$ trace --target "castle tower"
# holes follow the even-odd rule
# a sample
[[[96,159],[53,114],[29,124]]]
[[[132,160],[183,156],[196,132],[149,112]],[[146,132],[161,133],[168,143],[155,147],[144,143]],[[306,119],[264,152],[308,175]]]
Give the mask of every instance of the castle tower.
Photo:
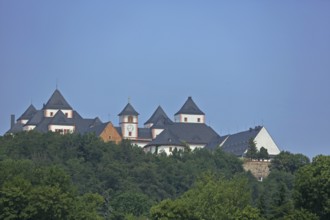
[[[118,113],[119,119],[119,123],[121,128],[122,136],[123,138],[130,139],[136,139],[138,136],[138,116],[139,114],[133,107],[129,102],[119,114]]]
[[[205,115],[198,107],[192,99],[190,96],[181,108],[175,115],[175,122],[186,123],[205,123]]]

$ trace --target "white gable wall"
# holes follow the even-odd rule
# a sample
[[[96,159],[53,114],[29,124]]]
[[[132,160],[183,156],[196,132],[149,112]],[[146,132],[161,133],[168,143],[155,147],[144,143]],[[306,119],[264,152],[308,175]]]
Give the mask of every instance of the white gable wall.
[[[61,134],[72,133],[74,132],[74,128],[76,127],[69,125],[49,125],[48,128],[49,131],[56,132],[60,132]]]
[[[175,119],[175,122],[188,123],[205,123],[205,115],[195,115],[183,114],[180,114],[176,115],[174,119]]]
[[[44,111],[44,116],[47,117],[54,117],[59,110],[57,109],[47,109],[45,110]],[[72,118],[73,116],[73,111],[71,110],[61,110],[65,116],[66,114],[67,116],[67,118]]]
[[[276,155],[280,153],[280,151],[279,149],[268,132],[265,127],[262,127],[262,128],[254,140],[256,142],[256,146],[259,151],[262,146],[268,150],[268,154],[271,155]]]

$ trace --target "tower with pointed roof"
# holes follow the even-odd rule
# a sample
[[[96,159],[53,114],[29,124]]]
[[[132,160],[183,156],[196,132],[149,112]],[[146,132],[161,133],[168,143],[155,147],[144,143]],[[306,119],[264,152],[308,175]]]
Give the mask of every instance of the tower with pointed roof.
[[[58,89],[56,89],[48,101],[43,107],[44,115],[44,117],[54,117],[60,109],[67,118],[72,118],[73,116],[73,110],[72,108],[65,99]]]
[[[119,118],[119,122],[121,129],[122,137],[128,139],[134,139],[138,138],[138,116],[139,114],[129,102],[119,114],[118,113]]]
[[[205,123],[205,115],[198,107],[192,99],[192,97],[188,97],[187,101],[184,104],[181,108],[175,115],[175,122],[184,123]]]

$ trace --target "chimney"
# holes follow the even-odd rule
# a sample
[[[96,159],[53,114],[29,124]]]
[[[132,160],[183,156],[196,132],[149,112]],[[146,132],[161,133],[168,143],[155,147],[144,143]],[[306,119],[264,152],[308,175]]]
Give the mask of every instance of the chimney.
[[[11,116],[11,128],[13,128],[15,124],[15,116],[13,113]]]

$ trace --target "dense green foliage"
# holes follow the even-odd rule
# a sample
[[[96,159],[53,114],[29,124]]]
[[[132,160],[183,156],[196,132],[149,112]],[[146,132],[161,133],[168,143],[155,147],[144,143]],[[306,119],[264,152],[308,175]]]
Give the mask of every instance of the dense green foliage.
[[[329,219],[330,177],[329,171],[330,165],[329,156],[321,156],[314,158],[312,164],[305,155],[282,152],[271,161],[271,173],[263,182],[259,182],[242,168],[242,161],[231,155],[225,153],[219,149],[213,152],[204,149],[192,151],[180,152],[174,151],[172,156],[145,154],[142,149],[131,145],[127,140],[119,144],[105,143],[93,135],[60,135],[56,133],[41,134],[36,132],[25,132],[10,136],[0,137],[0,219],[141,219],[271,219]],[[266,151],[260,150],[264,158],[268,155]]]

